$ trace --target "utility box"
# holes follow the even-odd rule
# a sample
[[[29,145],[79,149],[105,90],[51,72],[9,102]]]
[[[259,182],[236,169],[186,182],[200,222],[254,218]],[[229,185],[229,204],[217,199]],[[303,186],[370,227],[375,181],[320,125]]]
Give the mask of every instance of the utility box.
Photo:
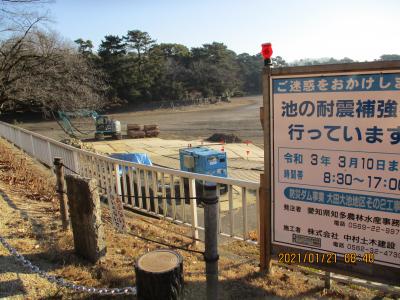
[[[215,150],[204,147],[195,147],[191,148],[179,149],[180,161],[180,169],[184,171],[192,172],[207,175],[211,175],[221,177],[227,177],[227,157],[225,152]]]

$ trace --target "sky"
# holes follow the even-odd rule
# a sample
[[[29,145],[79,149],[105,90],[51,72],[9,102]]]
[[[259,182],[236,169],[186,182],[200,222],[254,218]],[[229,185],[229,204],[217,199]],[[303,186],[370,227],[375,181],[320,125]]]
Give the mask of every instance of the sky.
[[[73,40],[80,38],[92,40],[96,49],[105,35],[125,35],[127,31],[136,29],[147,32],[159,43],[179,43],[191,48],[215,41],[222,42],[238,54],[245,52],[252,54],[260,52],[262,42],[272,42],[274,56],[281,56],[288,62],[304,58],[334,57],[339,58],[347,57],[360,61],[373,60],[384,54],[400,54],[400,1],[394,0],[265,0],[147,0],[56,0],[44,8],[49,9],[51,18],[55,22],[50,26],[67,38]]]

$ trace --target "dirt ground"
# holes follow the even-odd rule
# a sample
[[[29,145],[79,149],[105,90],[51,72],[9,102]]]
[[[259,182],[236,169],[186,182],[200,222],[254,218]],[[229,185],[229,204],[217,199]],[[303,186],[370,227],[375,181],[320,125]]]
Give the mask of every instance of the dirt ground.
[[[128,213],[126,215],[129,232],[124,234],[116,233],[110,223],[110,217],[106,208],[102,207],[102,219],[105,224],[107,253],[97,264],[90,264],[74,254],[72,233],[61,231],[60,217],[54,191],[54,178],[51,172],[0,138],[0,235],[22,254],[43,270],[77,284],[99,287],[122,287],[135,285],[134,262],[140,255],[152,250],[165,247],[156,242],[160,242],[171,246],[178,246],[187,250],[176,250],[184,257],[185,299],[205,299],[206,286],[204,273],[205,265],[202,254],[190,252],[192,250],[203,251],[203,245],[194,246],[186,229],[162,220],[151,219]],[[333,283],[331,290],[325,292],[322,280],[315,276],[307,276],[305,272],[292,271],[280,266],[274,266],[272,274],[266,275],[259,272],[258,263],[258,248],[254,245],[237,241],[220,245],[219,276],[220,299],[383,299],[391,296],[383,293],[351,285]],[[0,245],[0,298],[15,299],[102,299],[98,296],[90,296],[57,287],[18,265],[4,247]]]
[[[247,97],[233,98],[230,103],[223,102],[215,104],[211,104],[195,106],[182,107],[174,109],[168,108],[138,111],[110,114],[110,116],[120,121],[122,125],[123,131],[127,123],[140,124],[159,124],[161,132],[159,137],[166,139],[181,139],[186,140],[201,139],[205,139],[209,137],[213,134],[222,132],[228,134],[233,133],[243,140],[249,140],[258,146],[263,147],[263,136],[261,124],[259,118],[259,107],[262,106],[262,96],[251,96]],[[60,128],[55,121],[37,122],[31,122],[27,121],[18,125],[28,129],[59,140],[65,137],[65,133]],[[84,130],[93,129],[93,121],[91,126],[79,128]]]

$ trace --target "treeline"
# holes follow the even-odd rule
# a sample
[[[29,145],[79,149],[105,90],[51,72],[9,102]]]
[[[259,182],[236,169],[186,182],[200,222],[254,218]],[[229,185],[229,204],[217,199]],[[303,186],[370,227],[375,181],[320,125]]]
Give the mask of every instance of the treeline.
[[[111,99],[116,98],[123,99],[131,102],[141,100],[180,100],[201,97],[220,97],[244,94],[259,93],[261,89],[260,74],[262,67],[262,59],[260,55],[236,54],[221,43],[206,44],[201,47],[189,49],[184,45],[169,43],[156,44],[154,40],[145,32],[134,30],[128,32],[126,36],[121,37],[113,35],[105,36],[96,54],[93,51],[92,42],[79,39],[75,41],[79,46],[79,51],[93,61],[96,65],[102,69],[107,76],[111,88],[108,95]]]
[[[252,55],[245,53],[238,55],[222,43],[215,42],[190,49],[183,45],[174,43],[165,43],[157,44],[148,33],[137,30],[127,31],[126,36],[109,35],[105,36],[97,51],[93,51],[93,43],[89,40],[79,39],[75,41],[78,45],[78,50],[104,72],[111,87],[108,94],[108,99],[123,99],[131,102],[147,100],[180,100],[200,98],[226,97],[261,93],[261,73],[263,65],[263,60],[260,54]],[[287,64],[280,56],[273,58],[274,65],[279,66]]]
[[[197,98],[208,98],[237,96],[253,94],[258,94],[262,93],[261,75],[263,60],[260,54],[252,55],[245,53],[237,54],[222,43],[215,42],[190,49],[184,45],[173,43],[165,43],[157,44],[148,33],[137,30],[130,30],[125,36],[111,35],[105,36],[96,52],[90,40],[77,39],[78,51],[104,72],[110,87],[106,96],[110,102],[121,99],[130,102],[158,100],[181,100]],[[342,59],[329,58],[311,59],[301,59],[288,64],[280,55],[272,58],[273,67],[323,64],[350,63],[356,61],[346,57]],[[400,55],[383,55],[377,60],[391,60],[400,59]]]

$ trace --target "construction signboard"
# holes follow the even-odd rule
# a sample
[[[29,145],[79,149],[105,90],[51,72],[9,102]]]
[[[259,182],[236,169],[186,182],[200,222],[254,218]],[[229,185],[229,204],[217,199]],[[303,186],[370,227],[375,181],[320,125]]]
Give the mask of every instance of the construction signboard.
[[[380,69],[374,63],[370,69],[368,65],[358,69],[340,71],[340,67],[327,67],[325,72],[322,66],[302,72],[283,71],[270,74],[268,83],[271,115],[271,200],[272,244],[292,249],[290,255],[286,252],[278,252],[279,260],[286,262],[335,264],[339,262],[355,265],[363,265],[361,269],[379,265],[393,269],[400,268],[400,84],[400,68]]]

